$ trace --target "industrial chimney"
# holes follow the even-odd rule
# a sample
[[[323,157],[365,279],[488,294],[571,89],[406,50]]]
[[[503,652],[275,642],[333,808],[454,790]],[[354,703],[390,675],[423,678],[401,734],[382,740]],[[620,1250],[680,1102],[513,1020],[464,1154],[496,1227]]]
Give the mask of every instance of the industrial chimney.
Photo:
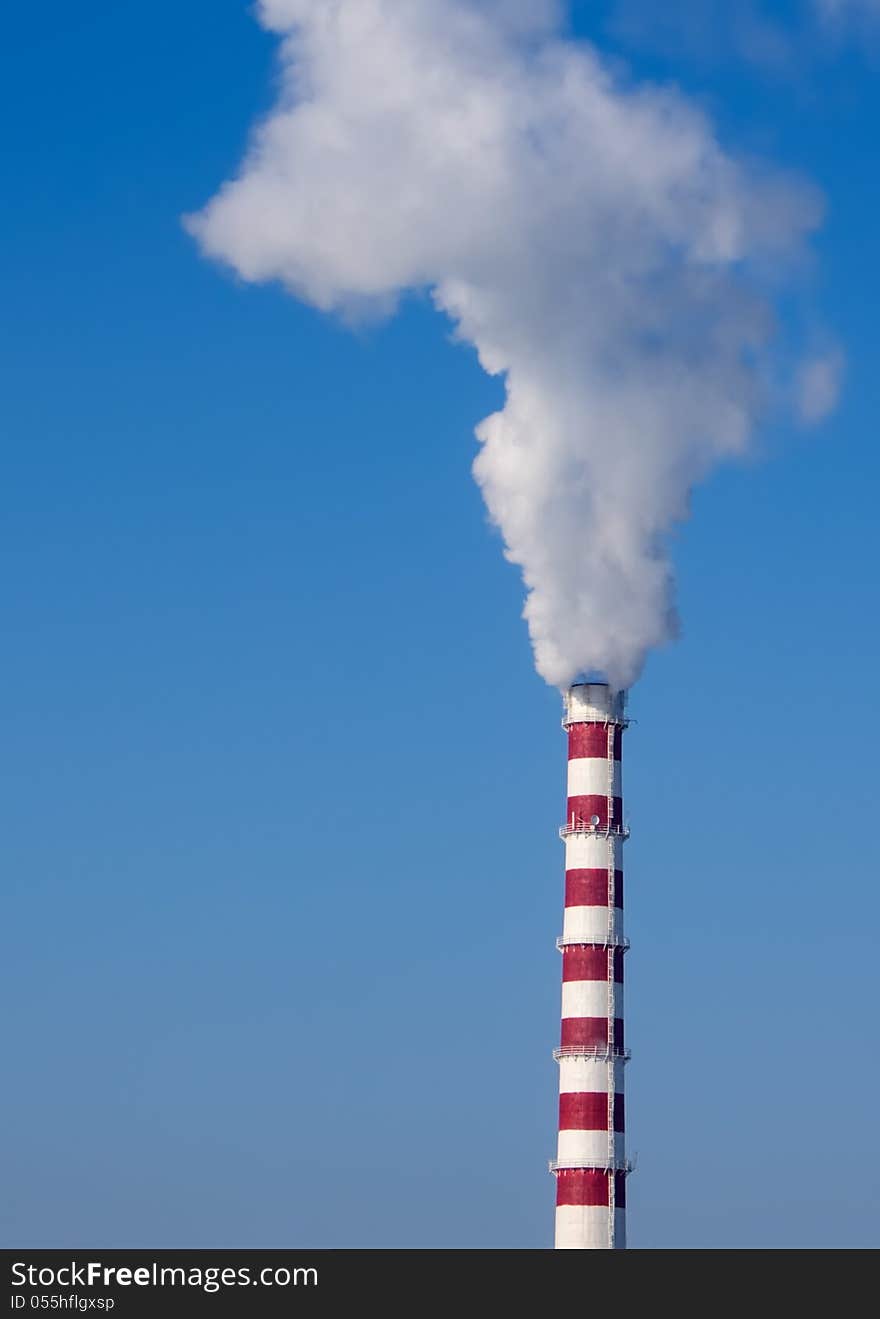
[[[565,907],[563,933],[557,943],[563,958],[561,1040],[554,1054],[561,1069],[557,1158],[549,1166],[557,1179],[556,1249],[621,1249],[625,1247],[625,1185],[630,1166],[625,1157],[624,1112],[624,1066],[629,1055],[624,1047],[623,962],[628,943],[623,936],[623,844],[628,834],[623,823],[621,760],[625,697],[602,682],[575,683],[566,694],[563,724],[568,736],[568,794],[566,824],[560,832],[565,844]]]

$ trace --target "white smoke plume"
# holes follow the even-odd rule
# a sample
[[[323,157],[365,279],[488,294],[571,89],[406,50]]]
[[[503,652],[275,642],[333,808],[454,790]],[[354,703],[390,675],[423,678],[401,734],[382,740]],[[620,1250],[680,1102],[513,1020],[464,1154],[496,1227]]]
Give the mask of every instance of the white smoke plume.
[[[282,85],[277,107],[257,129],[240,172],[188,225],[206,252],[251,281],[280,280],[296,296],[326,311],[388,310],[405,290],[428,290],[488,372],[504,377],[506,406],[480,424],[475,474],[510,560],[521,567],[527,594],[525,612],[540,674],[560,687],[585,670],[603,670],[615,685],[626,686],[638,675],[648,650],[675,630],[665,535],[687,512],[689,491],[718,461],[744,452],[768,386],[774,297],[821,209],[813,189],[736,162],[723,152],[705,115],[673,89],[632,84],[588,45],[566,38],[564,5],[544,0],[260,0],[258,16],[282,41]]]
[[[839,350],[833,349],[823,355],[814,357],[804,362],[799,371],[796,384],[797,396],[796,401],[797,411],[801,420],[808,425],[821,422],[833,411],[838,399],[844,367],[843,357]]]

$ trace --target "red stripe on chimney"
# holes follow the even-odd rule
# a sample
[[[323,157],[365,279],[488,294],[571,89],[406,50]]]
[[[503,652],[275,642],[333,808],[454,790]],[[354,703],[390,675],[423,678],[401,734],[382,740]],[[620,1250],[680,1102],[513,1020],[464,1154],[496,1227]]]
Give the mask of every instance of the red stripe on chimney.
[[[603,981],[607,979],[608,969],[608,955],[605,948],[589,945],[578,944],[563,946],[563,981]],[[623,949],[614,949],[614,978],[616,982],[623,983]]]
[[[574,869],[566,871],[565,880],[565,907],[588,906],[608,906],[608,871],[604,869],[594,869]],[[623,885],[624,875],[622,870],[615,870],[615,906],[623,909]]]
[[[588,1047],[607,1047],[608,1039],[607,1018],[577,1017],[563,1017],[561,1023],[561,1047],[579,1046]],[[624,1024],[622,1018],[614,1018],[614,1047],[622,1049],[624,1038]]]
[[[602,829],[608,827],[608,796],[597,794],[569,796],[567,802],[566,825],[591,825],[594,816],[598,818],[597,828]],[[614,796],[613,801],[612,828],[620,827],[622,823],[622,799]]]
[[[568,732],[568,759],[593,758],[607,759],[608,745],[608,731],[605,725],[600,723],[578,723],[570,726]],[[621,760],[622,740],[622,731],[618,726],[614,733],[613,759]]]
[[[608,1111],[607,1095],[603,1092],[561,1093],[559,1105],[559,1130],[607,1131]],[[618,1092],[614,1097],[614,1127],[616,1132],[623,1133],[625,1129],[624,1096]]]

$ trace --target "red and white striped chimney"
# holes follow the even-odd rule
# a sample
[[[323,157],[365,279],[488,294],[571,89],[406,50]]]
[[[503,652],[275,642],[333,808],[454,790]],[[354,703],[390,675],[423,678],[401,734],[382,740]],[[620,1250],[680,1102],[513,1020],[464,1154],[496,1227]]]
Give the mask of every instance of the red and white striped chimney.
[[[623,935],[623,843],[628,834],[623,824],[621,761],[625,697],[604,683],[578,683],[566,693],[564,725],[568,735],[568,798],[566,823],[561,832],[566,851],[564,928],[558,944],[563,960],[561,1041],[554,1055],[561,1069],[557,1158],[550,1164],[557,1181],[556,1249],[621,1249],[625,1247],[625,1185],[630,1166],[625,1158],[624,1089],[623,957],[628,945]]]

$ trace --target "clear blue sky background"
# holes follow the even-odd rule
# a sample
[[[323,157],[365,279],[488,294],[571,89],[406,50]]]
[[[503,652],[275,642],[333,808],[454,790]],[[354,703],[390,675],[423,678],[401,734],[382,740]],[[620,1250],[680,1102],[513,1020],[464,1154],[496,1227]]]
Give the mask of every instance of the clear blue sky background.
[[[238,0],[93,0],[88,6],[50,1],[5,12],[1,59],[5,160],[0,242],[4,304],[0,540],[4,1052],[2,1245],[545,1246],[551,1242],[558,1007],[564,757],[557,696],[533,674],[516,572],[505,563],[470,476],[473,425],[498,403],[498,390],[425,303],[413,300],[391,324],[352,334],[272,290],[244,288],[199,259],[178,218],[203,203],[238,161],[252,117],[271,103],[273,47]],[[864,32],[832,45],[804,26],[799,5],[771,9],[798,28],[792,60],[754,65],[715,27],[681,53],[652,33],[609,36],[607,5],[579,4],[575,22],[650,76],[674,77],[712,109],[726,144],[806,170],[830,198],[808,298],[843,341],[850,362],[842,408],[815,436],[765,432],[762,462],[723,471],[699,492],[676,547],[684,638],[655,659],[633,695],[628,740],[629,1128],[641,1164],[629,1187],[633,1246],[858,1246],[878,1244],[877,703],[878,261],[877,58]]]

